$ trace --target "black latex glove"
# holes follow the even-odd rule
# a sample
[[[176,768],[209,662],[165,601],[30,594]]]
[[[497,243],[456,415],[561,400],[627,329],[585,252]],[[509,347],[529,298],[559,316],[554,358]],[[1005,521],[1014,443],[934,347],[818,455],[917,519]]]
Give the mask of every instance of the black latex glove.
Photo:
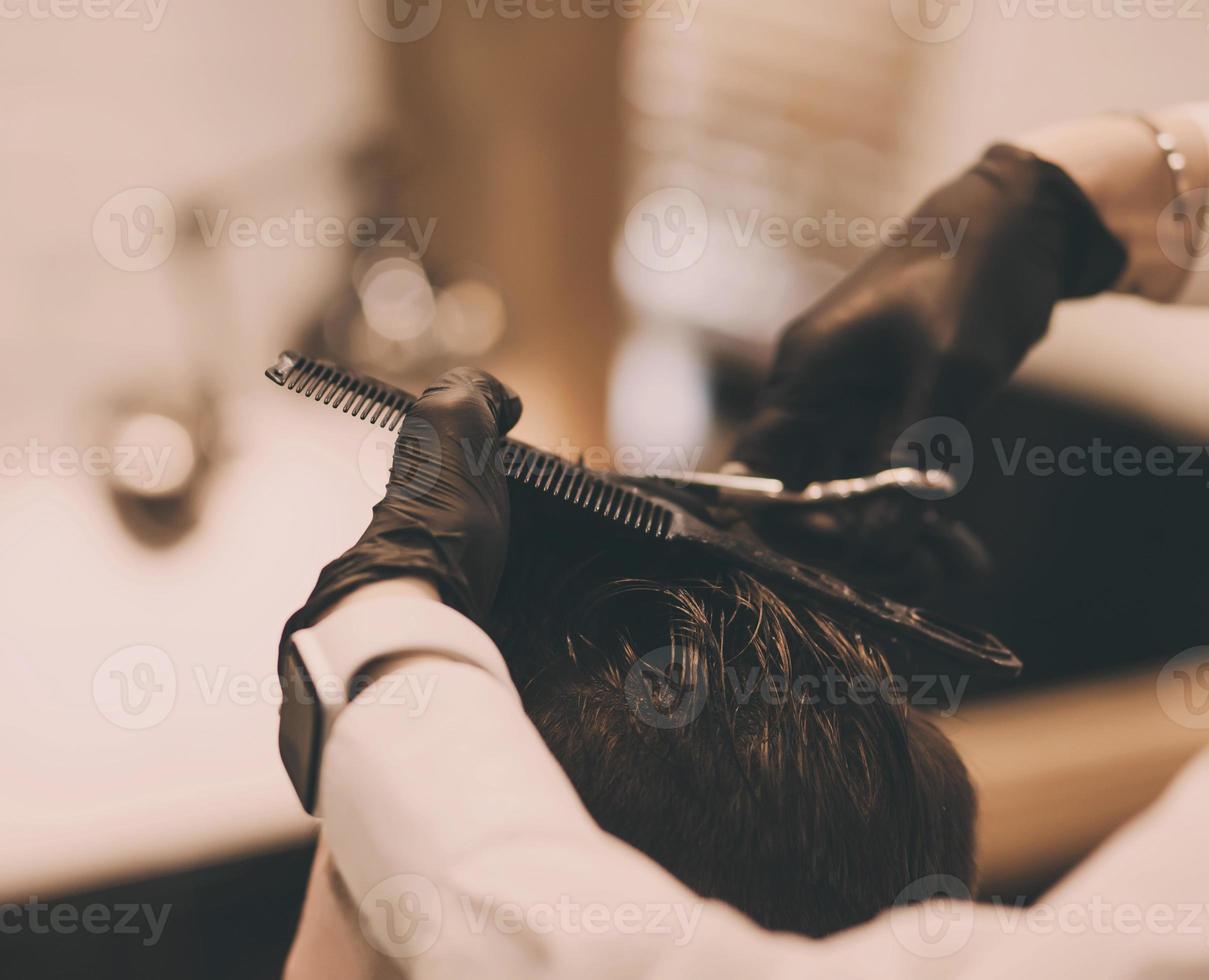
[[[286,624],[283,641],[297,630],[309,626],[340,599],[364,585],[400,577],[421,576],[435,584],[444,602],[481,623],[494,598],[506,557],[509,529],[509,494],[499,456],[500,438],[520,419],[521,401],[509,388],[487,373],[463,368],[449,372],[427,389],[407,414],[397,438],[392,467],[384,498],[375,506],[371,522],[357,544],[323,569],[308,601]]]
[[[1021,149],[993,146],[974,167],[930,196],[913,216],[909,234],[945,219],[950,230],[966,229],[953,255],[934,245],[885,246],[783,332],[769,379],[732,455],[754,472],[778,477],[794,488],[816,479],[862,475],[917,460],[891,457],[895,441],[915,422],[942,415],[964,423],[1003,385],[1047,328],[1055,303],[1064,298],[1090,295],[1110,287],[1119,276],[1127,257],[1083,193],[1062,170]],[[905,598],[924,598],[934,580],[986,570],[988,558],[969,531],[943,518],[935,505],[899,493],[808,511],[768,512],[754,520],[759,533],[773,545],[800,558],[829,564],[873,586]],[[932,241],[943,240],[938,228],[931,229]]]
[[[885,246],[808,311],[786,327],[753,417],[739,438],[733,457],[758,474],[776,476],[798,487],[812,480],[866,474],[888,467],[894,440],[913,423],[936,415],[965,422],[1009,377],[1044,333],[1056,303],[1064,298],[1092,295],[1114,284],[1127,258],[1084,194],[1061,169],[1015,147],[992,146],[974,167],[930,196],[913,216],[908,237],[941,219],[965,233],[951,258],[939,245]],[[932,240],[943,240],[934,227]]]

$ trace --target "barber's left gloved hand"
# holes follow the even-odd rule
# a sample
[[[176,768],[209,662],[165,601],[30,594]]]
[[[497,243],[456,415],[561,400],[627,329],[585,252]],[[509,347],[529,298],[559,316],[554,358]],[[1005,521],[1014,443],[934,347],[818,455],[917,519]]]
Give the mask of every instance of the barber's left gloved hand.
[[[399,433],[385,496],[375,507],[369,527],[351,549],[323,569],[307,602],[285,624],[283,643],[293,632],[311,625],[342,598],[365,585],[400,577],[421,576],[434,584],[443,601],[481,624],[493,601],[505,561],[509,530],[509,495],[499,456],[500,439],[520,418],[522,406],[517,394],[486,372],[463,368],[450,371],[427,389],[406,416]]]

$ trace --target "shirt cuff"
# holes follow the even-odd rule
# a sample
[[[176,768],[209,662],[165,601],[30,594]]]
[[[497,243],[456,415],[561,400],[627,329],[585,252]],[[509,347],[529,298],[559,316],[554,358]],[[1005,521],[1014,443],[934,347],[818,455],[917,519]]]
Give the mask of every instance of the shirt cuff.
[[[340,664],[354,670],[375,660],[394,659],[412,654],[435,654],[482,669],[507,688],[515,692],[507,666],[494,642],[478,625],[461,613],[441,602],[434,587],[423,579],[400,579],[385,581],[361,588],[343,599],[316,625],[299,633],[321,633],[326,649],[337,651]]]

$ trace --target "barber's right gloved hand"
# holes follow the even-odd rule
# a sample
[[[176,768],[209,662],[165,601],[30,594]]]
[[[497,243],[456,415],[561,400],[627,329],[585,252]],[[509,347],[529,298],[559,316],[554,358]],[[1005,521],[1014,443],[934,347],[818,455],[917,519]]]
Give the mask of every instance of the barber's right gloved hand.
[[[998,144],[971,169],[930,196],[909,221],[905,244],[886,245],[785,330],[752,420],[742,432],[732,457],[754,473],[778,477],[797,488],[812,480],[868,474],[889,466],[895,439],[915,421],[943,415],[963,422],[1010,377],[1032,345],[1043,336],[1055,305],[1060,299],[1090,295],[1109,288],[1121,273],[1127,257],[1081,190],[1062,170],[1021,149]],[[943,221],[951,234],[962,236],[952,255],[938,224]],[[933,244],[913,244],[918,232]]]
[[[449,372],[426,390],[405,417],[398,436],[385,496],[375,507],[369,526],[355,545],[323,569],[307,602],[288,621],[283,632],[283,646],[294,632],[310,626],[342,598],[362,586],[395,578],[420,576],[432,582],[445,602],[481,624],[492,603],[506,559],[509,530],[509,494],[498,452],[503,435],[518,421],[522,408],[519,396],[488,373],[463,368]]]
[[[992,147],[974,167],[931,195],[908,221],[906,243],[885,246],[785,330],[752,419],[742,431],[732,457],[755,474],[778,477],[796,489],[813,480],[867,475],[894,465],[920,465],[918,458],[894,458],[895,442],[914,423],[939,416],[964,423],[1003,385],[1046,330],[1055,304],[1063,298],[1087,296],[1109,288],[1119,278],[1127,257],[1082,191],[1061,169],[1023,150],[1002,145]],[[892,494],[804,510],[770,511],[754,519],[755,530],[771,545],[799,559],[826,564],[868,585],[903,598],[930,602],[931,590],[942,581],[969,578],[987,570],[989,558],[974,536],[928,501]],[[958,243],[948,248],[942,229]]]

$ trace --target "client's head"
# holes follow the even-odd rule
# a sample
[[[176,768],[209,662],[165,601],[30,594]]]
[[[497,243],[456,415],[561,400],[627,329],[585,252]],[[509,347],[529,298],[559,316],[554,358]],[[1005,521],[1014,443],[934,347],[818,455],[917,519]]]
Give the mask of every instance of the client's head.
[[[948,740],[900,696],[884,658],[853,630],[812,610],[808,597],[787,595],[742,572],[603,553],[548,574],[531,571],[511,578],[493,631],[515,671],[529,714],[601,827],[643,851],[701,895],[727,901],[767,927],[819,936],[865,920],[892,903],[911,882],[943,874],[972,884],[974,796],[966,771]]]

